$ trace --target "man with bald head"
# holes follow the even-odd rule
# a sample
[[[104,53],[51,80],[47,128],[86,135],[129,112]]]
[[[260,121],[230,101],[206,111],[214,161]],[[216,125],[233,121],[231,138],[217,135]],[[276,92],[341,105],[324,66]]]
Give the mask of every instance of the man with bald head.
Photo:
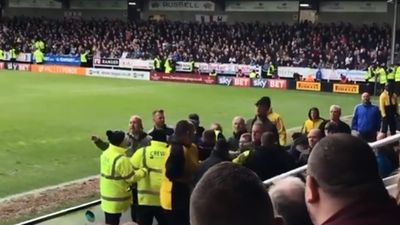
[[[305,198],[308,210],[314,225],[399,225],[400,217],[400,209],[396,204],[395,200],[390,197],[379,175],[375,155],[369,145],[361,139],[347,134],[339,134],[330,135],[318,142],[311,153],[308,163],[306,182]]]
[[[309,148],[303,152],[302,151],[297,162],[297,165],[300,166],[306,165],[308,161],[309,156],[312,150],[316,144],[320,141],[323,136],[321,131],[318,129],[311,129],[307,136]]]
[[[191,225],[243,225],[247,224],[252,225],[276,225],[277,221],[274,217],[272,204],[270,198],[261,181],[253,172],[246,168],[229,162],[224,162],[214,166],[206,172],[194,189],[190,201],[190,219]]]
[[[326,136],[324,135],[325,131],[325,125],[330,122],[335,122],[337,125],[337,132],[340,133],[346,133],[350,134],[351,132],[349,125],[348,125],[340,119],[341,115],[341,107],[338,105],[331,105],[330,108],[330,119],[323,122],[321,124],[319,128],[321,131],[323,136]]]
[[[129,144],[128,149],[126,153],[127,156],[132,156],[134,152],[138,149],[149,145],[152,138],[148,134],[143,131],[143,125],[141,117],[137,115],[132,115],[129,120],[127,136],[129,137]],[[103,150],[103,151],[107,149],[109,145],[109,143],[104,141],[97,136],[93,135],[91,139],[99,149]],[[166,143],[166,138],[165,141]]]
[[[245,120],[243,117],[237,116],[233,118],[232,122],[233,134],[228,140],[230,150],[235,151],[237,151],[239,148],[239,143],[241,135],[247,132],[246,127]]]
[[[274,183],[274,185],[269,189],[269,193],[274,207],[275,215],[282,217],[285,225],[312,225],[312,223],[306,207],[304,196],[305,190],[305,185],[303,181],[296,177],[288,177]]]
[[[366,92],[361,95],[361,103],[355,106],[354,111],[351,128],[358,133],[359,137],[368,142],[372,142],[376,141],[377,134],[380,129],[381,121],[381,117],[380,113],[379,108],[371,103],[369,93]]]

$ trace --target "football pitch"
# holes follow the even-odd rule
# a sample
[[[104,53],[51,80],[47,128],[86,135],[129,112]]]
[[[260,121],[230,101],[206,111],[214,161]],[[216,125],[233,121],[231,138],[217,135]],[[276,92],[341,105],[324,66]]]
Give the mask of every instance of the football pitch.
[[[285,90],[228,87],[191,84],[156,82],[46,74],[12,71],[0,71],[0,184],[0,198],[15,194],[88,176],[98,174],[100,153],[89,139],[92,134],[96,134],[105,139],[105,130],[110,129],[127,130],[129,115],[136,114],[142,116],[146,131],[152,127],[151,112],[156,109],[165,109],[167,124],[174,125],[179,119],[186,119],[188,114],[195,112],[200,115],[201,123],[207,129],[212,122],[221,122],[225,136],[229,137],[231,133],[231,121],[233,117],[239,115],[249,118],[253,116],[255,111],[254,103],[262,96],[271,96],[273,110],[282,115],[286,128],[299,127],[306,118],[309,107],[317,106],[321,111],[321,115],[327,118],[330,104],[338,104],[342,106],[342,116],[351,114],[355,105],[360,101],[359,95],[351,95]]]

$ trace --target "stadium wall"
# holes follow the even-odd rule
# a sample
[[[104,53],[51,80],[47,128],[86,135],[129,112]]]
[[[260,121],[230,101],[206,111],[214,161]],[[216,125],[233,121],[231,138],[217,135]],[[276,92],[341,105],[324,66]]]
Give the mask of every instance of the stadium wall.
[[[6,8],[3,15],[7,17],[21,16],[36,17],[41,17],[52,18],[56,19],[63,18],[67,15],[74,13],[71,17],[78,17],[86,19],[95,18],[104,18],[104,17],[123,20],[127,19],[127,10],[75,10],[55,9],[21,8]],[[77,16],[78,13],[81,16]]]
[[[233,23],[238,21],[243,22],[251,22],[256,21],[278,23],[284,22],[290,24],[297,21],[298,13],[276,12],[250,12],[246,13],[240,12],[225,12],[222,5],[216,3],[214,12],[164,11],[149,11],[149,4],[148,2],[144,5],[141,17],[143,19],[147,19],[151,16],[158,15],[164,15],[168,20],[177,21],[195,21],[195,15],[228,15],[228,23]],[[70,10],[64,9],[12,8],[6,7],[3,12],[3,15],[7,17],[22,16],[36,17],[63,18],[66,14],[71,13],[77,17],[81,17],[86,19],[93,18],[104,18],[127,19],[127,10]],[[318,15],[318,22],[324,23],[341,22],[339,21],[348,22],[356,25],[376,23],[378,24],[387,23],[392,24],[393,10],[392,5],[388,5],[388,13],[336,13],[320,12]],[[398,17],[398,28],[400,28],[400,17]]]
[[[252,22],[256,21],[278,23],[284,22],[289,24],[297,22],[298,13],[289,12],[250,12],[246,13],[240,12],[225,12],[223,8],[220,4],[215,4],[215,12],[188,12],[180,11],[182,12],[172,11],[149,11],[149,3],[147,2],[142,13],[142,18],[145,19],[156,15],[165,16],[168,20],[177,21],[195,21],[195,14],[208,15],[228,15],[228,23],[233,23],[238,21],[243,22]],[[387,23],[391,24],[393,16],[393,7],[389,4],[387,13],[338,13],[322,12],[318,13],[317,21],[323,23],[330,23],[334,22],[336,23],[341,21],[345,22],[349,22],[356,25],[369,24],[375,23],[380,24]],[[400,17],[398,17],[398,27],[400,27]],[[400,5],[399,10],[400,12]]]

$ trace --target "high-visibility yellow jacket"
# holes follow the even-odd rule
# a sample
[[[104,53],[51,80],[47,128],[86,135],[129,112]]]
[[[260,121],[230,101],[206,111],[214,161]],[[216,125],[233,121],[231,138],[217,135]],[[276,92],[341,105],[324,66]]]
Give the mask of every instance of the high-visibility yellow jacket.
[[[279,142],[281,146],[285,146],[286,144],[286,140],[287,136],[285,127],[282,119],[280,115],[272,111],[272,109],[271,107],[268,113],[268,119],[275,125],[278,132],[279,138]]]
[[[301,132],[306,134],[310,132],[310,130],[314,129],[314,128],[318,129],[322,122],[324,122],[324,120],[320,118],[316,120],[315,120],[308,119],[304,122]]]
[[[83,63],[87,63],[87,58],[88,52],[83,52],[85,53],[81,53],[80,56],[80,62]]]
[[[155,58],[154,59],[154,68],[156,69],[160,69],[161,67],[161,62],[159,58],[157,57]]]
[[[102,211],[109,213],[121,213],[127,210],[132,202],[132,195],[129,186],[141,178],[146,177],[147,171],[143,169],[135,171],[129,160],[125,155],[126,149],[110,144],[108,148],[101,154],[101,174],[100,183],[101,205]]]
[[[165,165],[162,170],[162,174],[160,190],[160,199],[161,207],[167,210],[180,209],[187,209],[190,196],[192,178],[198,166],[198,150],[195,144],[192,144],[190,147],[179,145],[183,147],[183,152],[175,151],[178,144],[172,144],[169,148],[166,154],[165,159]],[[173,162],[174,168],[169,167],[169,162]],[[174,151],[172,155],[170,151]]]
[[[380,84],[386,84],[387,82],[387,76],[386,72],[384,68],[377,68],[377,73],[379,74],[379,78]]]
[[[398,106],[397,95],[395,94],[394,93],[390,99],[388,91],[384,90],[381,94],[379,98],[379,107],[381,114],[382,118],[386,117],[387,116],[395,116],[393,115],[399,112]],[[387,115],[390,114],[392,115]]]
[[[36,64],[37,63],[43,63],[44,57],[43,53],[38,49],[37,48],[34,52],[34,56]]]
[[[171,59],[166,59],[164,66],[165,68],[165,73],[169,74],[170,73],[172,72],[173,68],[172,69]]]
[[[256,78],[257,76],[256,72],[250,72],[249,74],[249,78]]]
[[[165,155],[168,150],[168,144],[163,142],[155,141],[151,141],[149,146],[144,147],[137,150],[131,158],[130,160],[134,168],[137,169],[146,168],[149,174],[145,177],[137,182],[138,203],[139,205],[154,206],[160,206],[160,192],[161,176],[162,168],[164,165],[164,159]]]
[[[395,76],[395,82],[400,82],[400,66],[398,66],[396,67]]]
[[[365,81],[368,82],[375,82],[375,74],[372,66],[369,66],[365,76]]]
[[[234,159],[233,158],[232,162],[240,165],[243,165],[247,159],[249,157],[250,153],[251,150],[247,150],[245,151],[240,154]]]

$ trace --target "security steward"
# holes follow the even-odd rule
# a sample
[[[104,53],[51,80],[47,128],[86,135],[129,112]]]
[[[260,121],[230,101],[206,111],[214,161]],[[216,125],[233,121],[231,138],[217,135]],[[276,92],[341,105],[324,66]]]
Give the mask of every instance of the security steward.
[[[80,55],[80,66],[83,67],[88,67],[88,61],[87,57],[89,53],[89,51],[82,51]]]
[[[399,115],[397,96],[394,92],[394,83],[392,82],[388,82],[385,86],[384,90],[381,94],[379,98],[379,108],[381,113],[382,119],[382,123],[381,132],[385,134],[386,135],[388,131],[388,127],[389,127],[391,135],[397,134],[396,133],[396,119]]]
[[[13,70],[14,69],[16,68],[17,55],[16,50],[14,47],[11,47],[9,51],[10,59]]]
[[[257,78],[257,74],[255,70],[252,70],[249,74],[249,78],[253,79]]]
[[[40,49],[36,49],[34,52],[35,63],[38,64],[43,64],[44,58],[44,56]]]
[[[165,69],[165,73],[168,74],[172,73],[173,71],[173,67],[171,58],[167,58],[165,61],[164,65]]]
[[[130,163],[129,158],[125,156],[126,148],[128,147],[129,143],[127,135],[122,131],[112,131],[108,130],[106,134],[110,143],[108,148],[101,155],[101,160],[100,158],[101,166],[100,190],[101,198],[101,207],[105,214],[105,224],[118,225],[120,221],[121,214],[128,209],[132,202],[132,195],[130,189],[129,190],[130,185],[134,183],[141,178],[145,177],[147,174],[147,169],[143,168],[135,171]]]
[[[3,62],[4,60],[4,52],[2,48],[0,46],[0,62]]]
[[[149,146],[138,149],[134,154],[130,160],[134,168],[137,169],[145,168],[149,172],[148,176],[143,178],[138,181],[137,186],[138,203],[137,212],[137,223],[140,225],[153,225],[153,219],[156,218],[158,225],[167,225],[167,221],[160,205],[160,192],[161,174],[164,163],[164,159],[165,155],[168,150],[168,145],[166,142],[166,138],[162,130],[155,130]]]
[[[398,96],[400,93],[400,65],[398,65],[396,66],[395,77],[395,92]]]
[[[374,85],[376,77],[375,75],[374,68],[373,66],[369,66],[367,69],[365,76],[365,81],[367,84],[368,89],[368,93],[372,95],[374,94]]]
[[[268,67],[267,74],[267,78],[272,78],[275,72],[275,67],[271,61]]]
[[[158,72],[161,72],[162,71],[161,66],[161,61],[158,55],[154,58],[154,63],[153,67],[154,65],[154,70]]]
[[[164,166],[161,180],[160,195],[161,206],[166,214],[169,225],[190,225],[189,216],[189,204],[192,187],[192,178],[198,166],[198,150],[195,144],[192,143],[194,135],[194,126],[186,120],[182,120],[177,123],[174,136],[172,138],[170,146],[165,157],[165,168]]]
[[[376,72],[378,75],[379,77],[380,87],[381,85],[380,90],[383,90],[385,86],[385,85],[387,82],[387,76],[386,71],[383,66],[385,65],[382,65],[382,67],[377,66]]]

